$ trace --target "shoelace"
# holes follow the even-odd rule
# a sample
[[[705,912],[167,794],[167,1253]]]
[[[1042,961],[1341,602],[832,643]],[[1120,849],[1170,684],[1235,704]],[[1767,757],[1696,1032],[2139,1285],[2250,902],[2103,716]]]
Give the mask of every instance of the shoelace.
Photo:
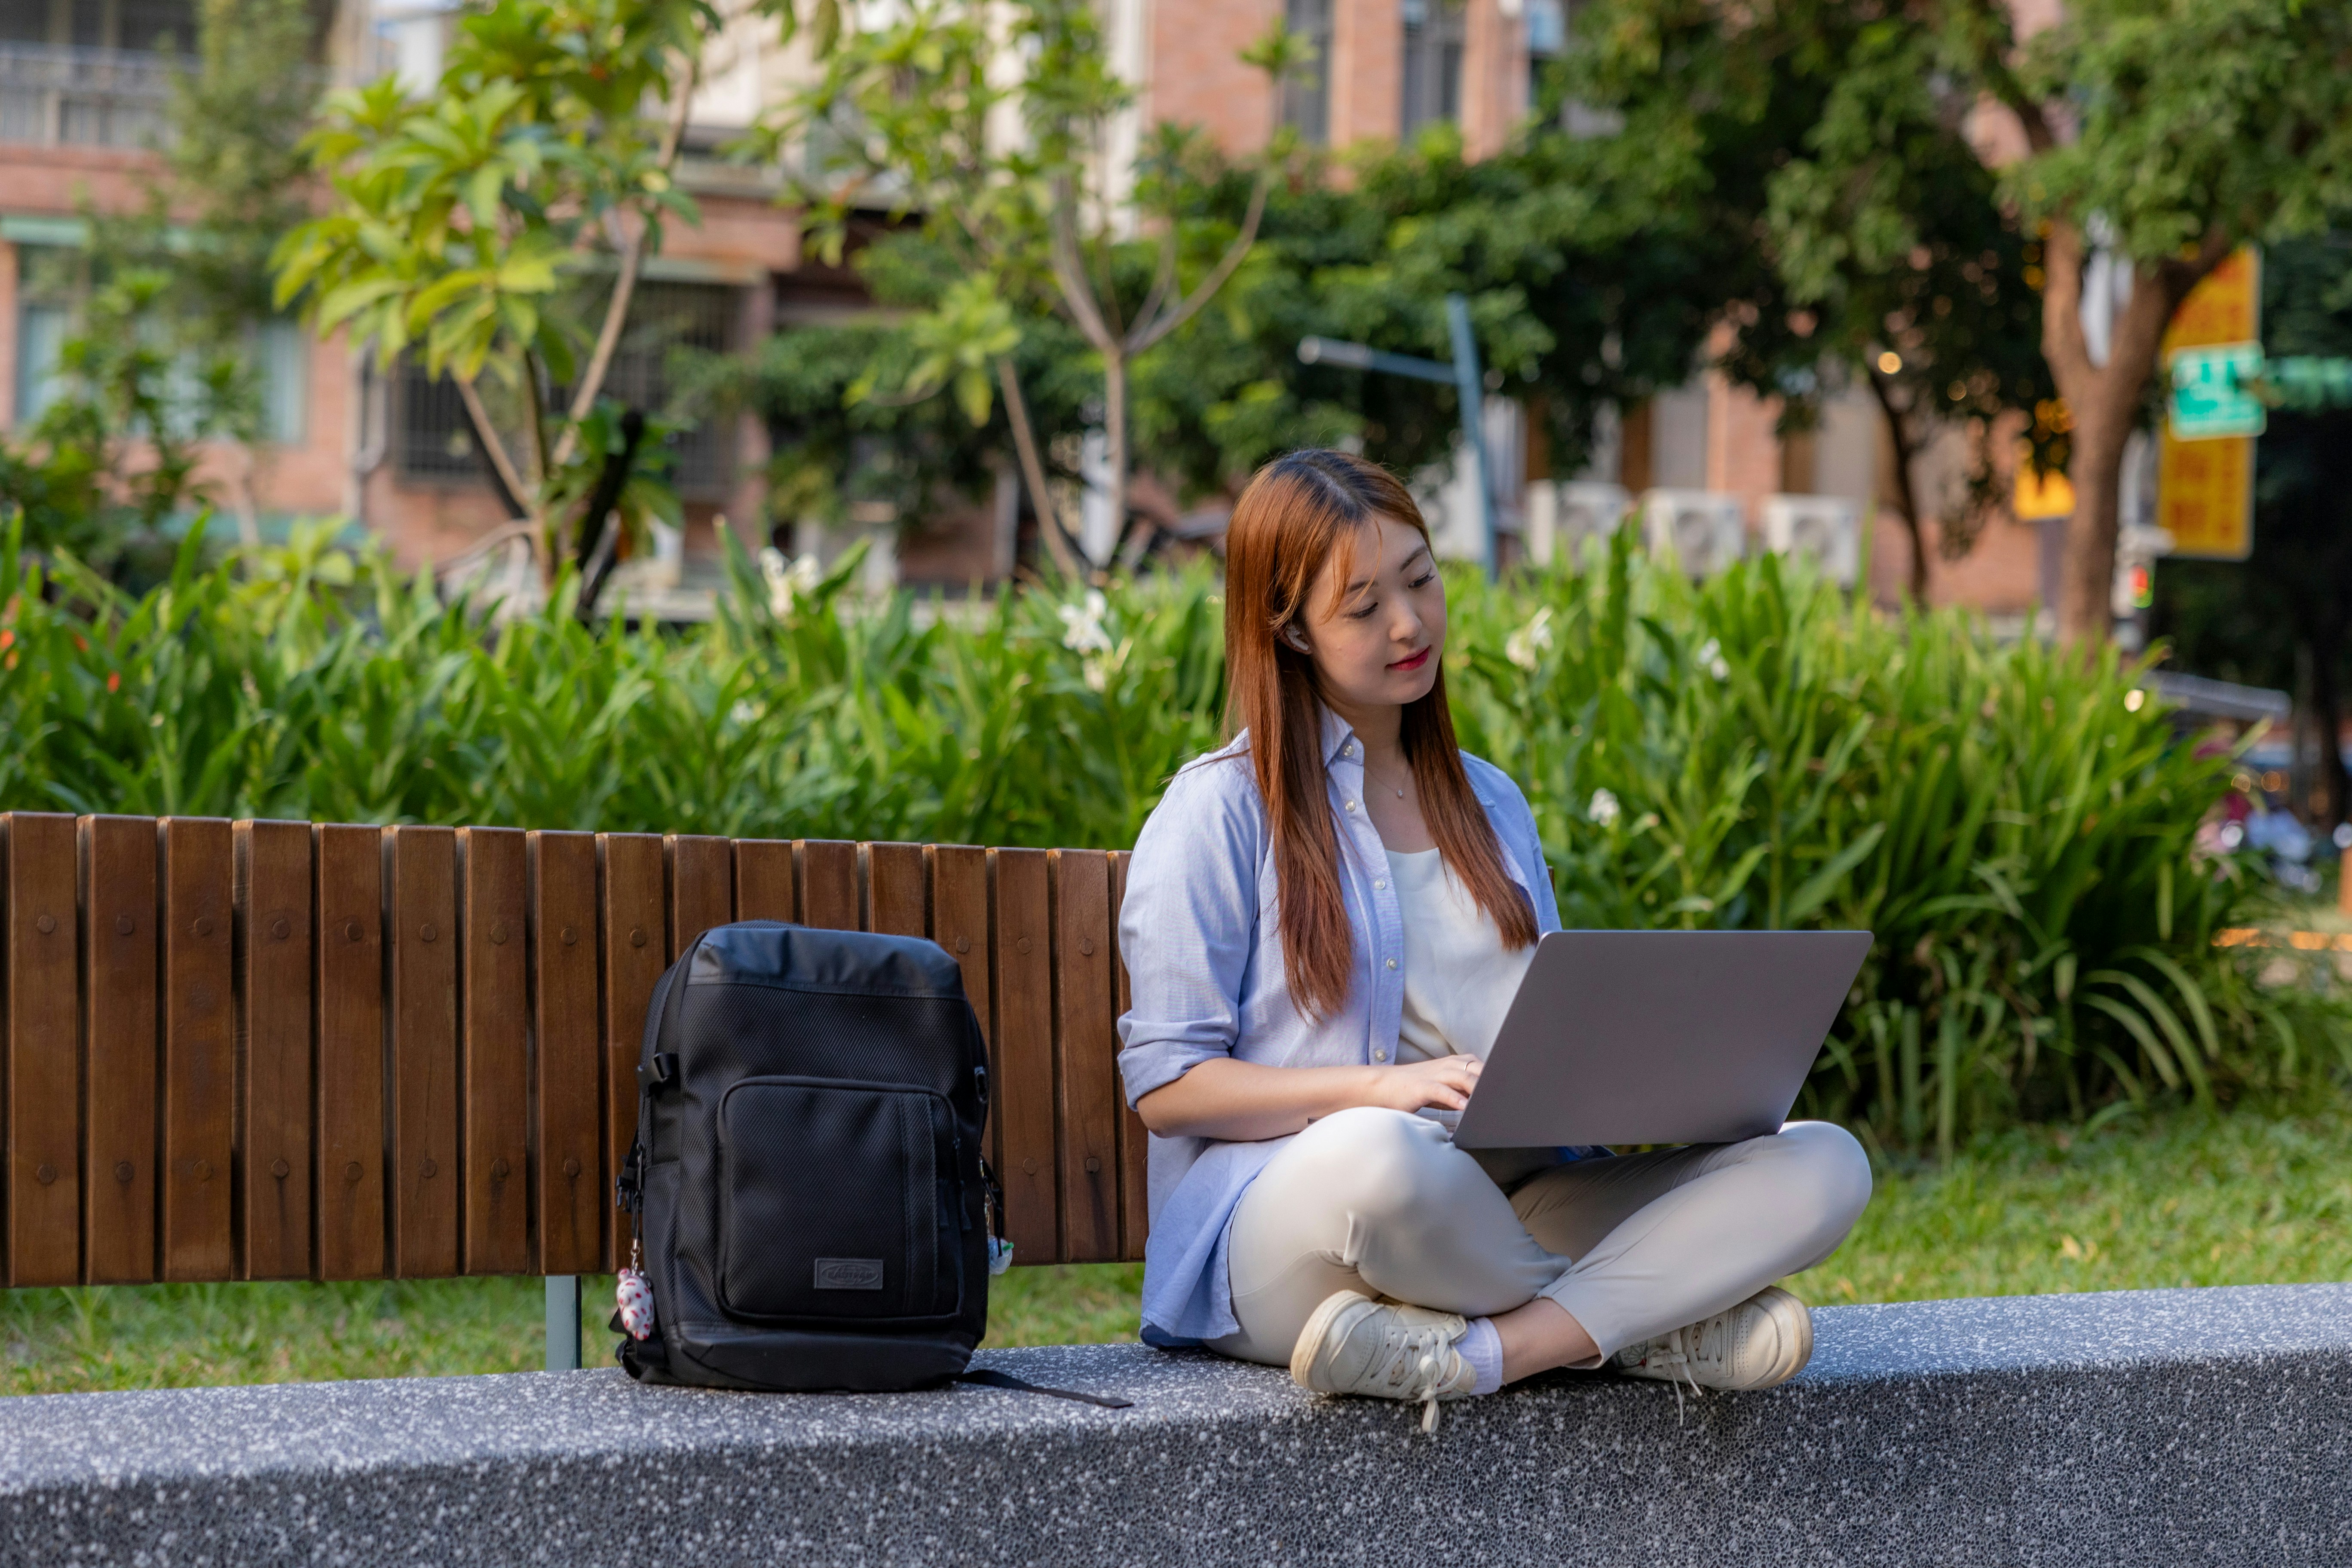
[[[1673,1367],[1680,1373],[1680,1378],[1669,1380],[1676,1396],[1678,1426],[1685,1419],[1684,1388],[1686,1383],[1695,1397],[1705,1398],[1706,1394],[1691,1371],[1691,1363],[1706,1355],[1708,1334],[1712,1332],[1717,1342],[1714,1348],[1720,1353],[1722,1336],[1728,1331],[1728,1320],[1719,1315],[1689,1327],[1674,1329],[1664,1340],[1662,1348],[1649,1351],[1643,1356],[1643,1363]]]
[[[1442,1327],[1433,1326],[1402,1331],[1402,1342],[1392,1352],[1386,1382],[1396,1398],[1409,1402],[1418,1399],[1423,1407],[1420,1426],[1424,1434],[1433,1435],[1439,1426],[1439,1389],[1447,1379],[1444,1355],[1453,1342]]]

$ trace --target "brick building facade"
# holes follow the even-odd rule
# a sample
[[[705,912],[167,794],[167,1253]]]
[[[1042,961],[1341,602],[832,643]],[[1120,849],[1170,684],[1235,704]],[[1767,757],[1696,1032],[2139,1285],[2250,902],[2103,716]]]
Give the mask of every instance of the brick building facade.
[[[1234,149],[1257,146],[1278,121],[1325,145],[1400,140],[1434,120],[1456,121],[1473,156],[1497,149],[1528,111],[1536,73],[1567,41],[1564,0],[1102,0],[1113,62],[1139,89],[1136,123],[1192,122]],[[0,0],[0,429],[17,431],[37,413],[65,314],[30,285],[42,249],[79,244],[83,210],[131,210],[144,202],[166,85],[157,45],[191,28],[194,0]],[[380,534],[404,565],[449,558],[502,519],[467,445],[455,394],[408,369],[380,376],[332,342],[289,331],[267,338],[275,438],[248,477],[216,455],[207,477],[248,487],[264,519],[342,512]],[[1705,372],[1677,391],[1625,412],[1586,474],[1552,475],[1530,443],[1498,429],[1506,517],[1515,525],[1551,502],[1543,487],[1567,482],[1617,484],[1631,497],[1656,488],[1735,497],[1746,528],[1759,533],[1774,495],[1843,497],[1874,527],[1873,586],[1891,599],[1907,576],[1907,541],[1883,504],[1890,494],[1888,455],[1874,407],[1859,394],[1832,403],[1818,431],[1785,443],[1774,434],[1779,409]],[[616,384],[642,399],[657,394],[664,342],[739,351],[798,321],[834,319],[860,301],[854,278],[802,264],[795,226],[768,181],[708,155],[688,157],[681,175],[703,209],[700,226],[673,226],[642,299],[649,346],[616,367]],[[324,0],[320,70],[350,81],[394,69],[423,85],[436,76],[452,0]],[[693,552],[709,554],[712,520],[726,516],[750,544],[766,537],[762,430],[749,418],[698,433],[677,455]],[[688,147],[709,150],[806,78],[807,59],[741,15],[715,43],[696,102]],[[1964,562],[1936,564],[1930,596],[2016,613],[2037,597],[2037,534],[1997,518]],[[1002,571],[1007,529],[1000,503],[900,541],[908,576],[959,584]],[[1319,68],[1278,91],[1238,54],[1278,21],[1314,43]],[[1914,476],[1932,504],[1965,460],[1957,434],[1922,458]],[[1475,497],[1458,484],[1430,489],[1440,510]]]

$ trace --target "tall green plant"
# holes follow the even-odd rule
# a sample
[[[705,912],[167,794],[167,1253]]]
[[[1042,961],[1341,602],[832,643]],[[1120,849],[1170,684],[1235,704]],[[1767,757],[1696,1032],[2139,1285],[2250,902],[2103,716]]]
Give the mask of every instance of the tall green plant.
[[[1570,926],[1866,928],[1877,938],[1810,1088],[1808,1104],[1895,1145],[1948,1148],[1975,1129],[2168,1094],[2210,1100],[2307,1074],[2347,1040],[2334,992],[2260,984],[2256,952],[2213,940],[2262,912],[2256,889],[2199,849],[2195,831],[2227,786],[2228,757],[2197,755],[2111,655],[2093,667],[2036,643],[1999,644],[1961,614],[1882,618],[1852,609],[1833,588],[1767,559],[1696,587],[1622,540],[1577,569],[1490,586],[1467,575],[1454,582],[1449,684],[1464,741],[1523,783]],[[765,583],[741,554],[719,619],[691,633],[578,624],[566,576],[546,613],[501,620],[335,549],[318,528],[231,567],[205,569],[194,537],[166,584],[134,597],[67,557],[47,572],[0,541],[0,807],[1033,845],[1128,846],[1176,767],[1216,742],[1223,693],[1221,585],[1205,567],[1068,597],[1037,591],[968,606],[905,595],[866,608],[844,597],[855,557],[821,581]]]

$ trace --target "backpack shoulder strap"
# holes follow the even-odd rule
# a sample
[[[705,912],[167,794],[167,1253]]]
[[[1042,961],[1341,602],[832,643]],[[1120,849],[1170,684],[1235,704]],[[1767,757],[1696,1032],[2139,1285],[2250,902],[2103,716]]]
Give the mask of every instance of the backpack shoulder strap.
[[[1115,1409],[1130,1408],[1133,1401],[1112,1395],[1099,1395],[1034,1384],[1014,1375],[993,1369],[977,1369],[957,1373],[950,1382],[974,1384],[1009,1391],[1035,1394]]]

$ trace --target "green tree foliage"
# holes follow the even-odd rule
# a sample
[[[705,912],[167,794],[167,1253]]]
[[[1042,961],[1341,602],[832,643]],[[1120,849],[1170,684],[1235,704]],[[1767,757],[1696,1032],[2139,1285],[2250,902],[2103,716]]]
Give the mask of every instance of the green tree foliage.
[[[118,575],[140,579],[171,558],[163,527],[202,495],[195,478],[201,439],[225,430],[237,391],[234,361],[212,360],[205,379],[192,387],[179,373],[184,363],[173,351],[162,302],[172,286],[167,273],[132,268],[86,294],[79,329],[60,349],[58,393],[33,425],[21,449],[0,448],[0,505],[23,511],[26,542],[45,552],[68,552]]]
[[[1443,302],[1449,291],[1467,295],[1485,358],[1544,428],[1556,468],[1572,468],[1588,447],[1594,412],[1681,383],[1710,324],[1709,292],[1727,272],[1758,275],[1752,256],[1705,212],[1675,206],[1650,165],[1612,165],[1590,142],[1538,134],[1486,161],[1465,161],[1458,134],[1444,126],[1406,149],[1371,152],[1338,169],[1301,153],[1266,196],[1255,247],[1214,300],[1132,363],[1130,414],[1139,463],[1182,500],[1228,490],[1278,451],[1350,439],[1390,467],[1407,471],[1449,459],[1460,426],[1452,387],[1298,362],[1300,339],[1323,334],[1417,355],[1450,354]],[[940,483],[976,488],[1013,439],[1002,399],[977,426],[937,400],[877,395],[875,388],[919,386],[923,345],[905,318],[932,309],[962,276],[958,252],[919,231],[877,237],[853,257],[882,311],[868,322],[792,329],[772,339],[748,370],[712,364],[711,378],[768,416],[777,453],[773,493],[785,516],[833,516],[849,500],[886,499],[913,515]],[[1050,483],[1069,490],[1101,382],[1082,333],[1056,315],[1030,314],[1008,354]],[[1258,183],[1256,167],[1194,143],[1165,192],[1185,224],[1232,234],[1245,222]],[[1118,287],[1138,295],[1150,287],[1151,252],[1139,246],[1114,250],[1108,264]]]
[[[2032,644],[1998,645],[1962,616],[1857,616],[1835,589],[1761,560],[1698,588],[1619,542],[1586,566],[1488,586],[1466,574],[1454,580],[1449,682],[1465,740],[1527,787],[1569,923],[1609,927],[1867,927],[1878,940],[1811,1089],[1811,1104],[1903,1144],[1944,1143],[2016,1117],[2084,1115],[2117,1099],[2210,1098],[2311,1076],[2345,1047],[2331,991],[2258,985],[2250,949],[2216,947],[2215,934],[2260,912],[2257,889],[2199,851],[2195,835],[2232,765],[2178,743],[2158,704],[2127,702],[2131,671]],[[0,602],[12,605],[0,664],[1,806],[1033,845],[1129,846],[1177,765],[1215,742],[1222,702],[1220,584],[1199,568],[1080,595],[1007,594],[977,620],[919,614],[910,596],[853,613],[841,599],[856,561],[810,587],[763,584],[744,558],[720,621],[691,634],[580,626],[561,591],[547,614],[510,618],[486,639],[478,609],[332,551],[318,530],[236,570],[200,571],[193,543],[165,586],[136,598],[66,561],[46,578],[0,550]]]
[[[316,95],[311,19],[303,0],[203,0],[192,58],[173,78],[161,176],[149,181],[143,208],[130,214],[86,213],[92,240],[80,253],[48,257],[24,282],[29,291],[74,307],[75,325],[60,353],[57,395],[14,450],[0,447],[0,508],[22,506],[35,547],[65,549],[129,579],[149,578],[167,567],[172,551],[162,528],[207,500],[225,499],[236,510],[248,544],[257,542],[251,487],[257,452],[266,443],[254,333],[271,316],[267,264],[271,247],[305,215],[298,146]],[[226,498],[197,476],[203,443],[238,457]]]
[[[1737,331],[1721,366],[1737,380],[1784,402],[1783,429],[1811,424],[1822,392],[1858,383],[1873,394],[1894,448],[1894,496],[1911,540],[1911,595],[1925,598],[1930,558],[1923,522],[1936,516],[1947,556],[1965,554],[1995,496],[1993,426],[2006,411],[2033,408],[2053,395],[2039,353],[2040,300],[2026,280],[2030,245],[1966,133],[1970,88],[1941,68],[1938,37],[1909,17],[1851,0],[1795,0],[1730,18],[1713,5],[1626,0],[1595,19],[1562,87],[1623,116],[1623,129],[1607,142],[1610,157],[1649,164],[1661,146],[1674,149],[1665,204],[1694,205],[1752,247],[1763,265],[1726,268],[1696,280],[1699,300],[1717,307]],[[1975,458],[1965,494],[1934,498],[1918,494],[1913,459],[1945,426],[1966,422]]]
[[[1784,275],[1802,294],[1822,290],[1841,268],[1879,269],[1924,246],[1932,275],[1948,198],[1967,194],[1957,139],[1999,181],[2002,200],[2039,248],[2023,278],[2041,288],[2040,351],[2072,417],[2065,456],[2078,506],[2068,531],[2059,626],[2069,639],[2100,639],[2106,631],[2123,442],[2140,417],[2165,323],[2190,287],[2241,242],[2307,232],[2352,200],[2352,8],[2293,0],[2079,0],[2031,39],[2019,37],[2005,0],[1935,0],[1894,13],[1865,0],[1809,0],[1736,8],[1701,0],[1606,0],[1586,14],[1578,91],[1628,114],[1622,142],[1630,156],[1682,160],[1702,196],[1729,195],[1735,214],[1752,210],[1742,191],[1772,186],[1770,233],[1789,248]],[[2132,294],[2114,322],[2105,363],[2093,363],[2082,316],[2083,270],[2102,234],[2134,271]],[[2002,383],[2015,398],[2015,369],[1984,353],[1971,365],[1965,333],[1926,387]],[[1889,336],[1932,323],[1867,289],[1853,299],[1855,321],[1880,305],[1908,320]],[[1958,237],[1986,223],[1974,196],[1948,256],[1954,268],[1983,254]],[[1928,285],[1956,305],[1950,324],[1964,329],[1965,276]],[[2007,342],[2007,302],[1990,300],[1989,347]]]
[[[819,8],[823,76],[765,125],[755,145],[771,152],[799,147],[812,235],[821,252],[839,261],[849,213],[879,205],[919,220],[926,236],[952,259],[955,272],[905,331],[914,352],[903,384],[885,387],[872,375],[853,384],[851,397],[919,397],[947,389],[971,425],[983,425],[1000,394],[1044,539],[1065,574],[1079,570],[1069,521],[1060,515],[1013,353],[1030,321],[1053,314],[1074,328],[1097,363],[1108,510],[1130,563],[1150,542],[1150,526],[1129,530],[1130,364],[1194,317],[1248,257],[1270,191],[1293,138],[1284,131],[1257,162],[1250,195],[1237,223],[1189,200],[1204,148],[1196,132],[1163,124],[1150,131],[1131,161],[1113,147],[1115,124],[1134,107],[1134,91],[1114,70],[1091,0],[1021,0],[995,7],[949,0],[915,0],[872,26],[842,28],[830,5]],[[1244,56],[1276,78],[1296,66],[1297,47],[1278,26]]]
[[[605,518],[580,516],[585,499],[608,491],[635,446],[601,437],[596,408],[645,258],[658,250],[666,223],[696,220],[696,206],[671,180],[705,44],[719,20],[703,0],[502,0],[465,18],[436,96],[422,103],[406,100],[395,78],[332,96],[307,147],[312,168],[332,184],[330,210],[290,234],[277,252],[277,301],[299,300],[319,332],[346,329],[385,366],[412,351],[458,386],[483,447],[551,580],[560,561],[606,541]],[[677,511],[667,487],[646,483],[616,491],[624,524]],[[484,399],[486,373],[505,395],[502,422]],[[565,308],[581,289],[603,297],[601,311]],[[649,125],[642,110],[666,104],[665,123]]]

